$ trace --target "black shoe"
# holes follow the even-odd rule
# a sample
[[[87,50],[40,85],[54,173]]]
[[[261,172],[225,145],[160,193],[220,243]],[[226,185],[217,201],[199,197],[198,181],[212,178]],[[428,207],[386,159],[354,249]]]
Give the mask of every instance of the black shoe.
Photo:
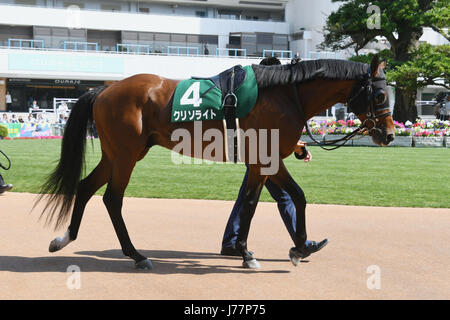
[[[13,185],[9,184],[4,184],[6,185],[1,185],[0,188],[0,194],[1,194],[12,189],[13,187]]]
[[[328,242],[328,241],[329,240],[325,239],[319,242],[311,241],[307,242],[301,250],[300,248],[300,250],[295,247],[291,248],[289,252],[289,257],[294,266],[296,266],[299,264],[300,260],[304,259],[313,253],[318,251],[322,249]]]
[[[300,253],[301,254],[301,258],[303,259],[316,252],[320,250],[325,246],[328,244],[328,239],[325,239],[319,242],[313,241],[308,241],[302,249]]]
[[[224,247],[223,249],[222,247],[220,254],[226,256],[241,256],[241,255],[238,250],[234,247]],[[253,252],[251,251],[249,251],[249,253],[252,257],[253,256]]]

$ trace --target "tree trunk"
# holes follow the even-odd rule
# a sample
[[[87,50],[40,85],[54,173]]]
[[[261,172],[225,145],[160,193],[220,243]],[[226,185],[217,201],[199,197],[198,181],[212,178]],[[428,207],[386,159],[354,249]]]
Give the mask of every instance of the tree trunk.
[[[404,90],[401,83],[396,83],[395,92],[395,103],[393,113],[394,120],[401,122],[412,121],[414,124],[418,116],[416,102],[417,91]],[[411,50],[417,47],[419,39],[422,36],[423,32],[422,28],[411,28],[405,27],[402,32],[399,33],[398,40],[393,40],[392,50],[395,60],[401,62],[406,62],[410,60],[410,54]]]
[[[407,121],[415,122],[417,118],[418,114],[417,115],[416,97],[417,93],[413,92],[403,89],[399,88],[398,83],[395,92],[395,104],[393,112],[393,117],[396,121],[405,123]]]

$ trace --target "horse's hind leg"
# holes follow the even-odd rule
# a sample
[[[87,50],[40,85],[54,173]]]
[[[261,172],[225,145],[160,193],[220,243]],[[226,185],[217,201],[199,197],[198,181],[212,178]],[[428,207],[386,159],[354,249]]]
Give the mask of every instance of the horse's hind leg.
[[[247,246],[247,240],[252,219],[265,181],[265,177],[261,176],[259,172],[260,168],[255,166],[250,165],[248,178],[240,221],[240,226],[236,242],[236,246],[243,258],[243,266],[246,268],[257,269],[261,268],[258,262],[249,252]]]
[[[106,158],[103,154],[101,161],[97,166],[85,179],[81,180],[78,186],[73,210],[71,220],[71,222],[67,231],[63,237],[54,239],[50,244],[49,249],[50,252],[54,252],[59,250],[66,246],[72,241],[76,240],[83,214],[87,203],[96,191],[107,182],[111,174],[111,167],[108,160]]]
[[[124,193],[129,181],[133,169],[135,165],[136,161],[125,158],[116,159],[113,164],[111,179],[110,180],[103,198],[104,203],[108,211],[116,233],[121,245],[123,253],[134,260],[137,268],[144,269],[152,269],[152,265],[150,261],[143,256],[134,248],[127,231],[125,223],[122,217],[122,208]]]

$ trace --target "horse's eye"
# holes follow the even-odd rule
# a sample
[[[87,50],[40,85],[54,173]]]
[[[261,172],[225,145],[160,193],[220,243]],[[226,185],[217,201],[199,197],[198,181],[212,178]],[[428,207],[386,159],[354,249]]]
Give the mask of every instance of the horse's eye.
[[[377,91],[374,98],[377,105],[379,105],[383,104],[386,100],[386,94],[383,89],[382,91],[381,89]]]

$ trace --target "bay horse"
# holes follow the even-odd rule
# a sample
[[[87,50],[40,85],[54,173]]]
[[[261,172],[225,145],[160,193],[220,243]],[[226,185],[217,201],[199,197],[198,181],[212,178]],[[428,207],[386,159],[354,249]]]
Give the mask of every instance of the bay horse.
[[[73,107],[64,132],[59,162],[42,186],[35,205],[45,197],[46,203],[40,217],[46,215],[46,223],[55,223],[55,230],[64,225],[72,212],[70,224],[64,236],[52,240],[48,251],[53,252],[61,249],[72,241],[76,240],[85,207],[88,201],[99,188],[107,184],[103,199],[124,254],[134,260],[137,269],[152,269],[152,263],[137,251],[130,240],[122,215],[123,197],[135,164],[144,157],[152,146],[158,145],[172,150],[176,144],[171,137],[174,130],[181,129],[194,133],[195,122],[171,123],[171,100],[179,80],[174,80],[151,74],[138,74],[105,87],[96,88],[82,95]],[[240,129],[279,130],[278,169],[269,179],[288,192],[296,207],[297,224],[294,246],[290,251],[291,262],[295,265],[305,254],[307,236],[305,222],[306,200],[283,163],[283,159],[292,154],[307,120],[339,102],[346,103],[351,111],[356,114],[372,137],[374,143],[381,146],[388,145],[394,138],[394,124],[389,108],[389,102],[383,70],[379,66],[379,61],[376,55],[370,65],[342,60],[314,60],[274,66],[252,65],[258,86],[258,95],[255,106],[249,114],[240,120]],[[242,256],[244,267],[257,268],[257,262],[247,248],[247,239],[251,223],[262,188],[268,176],[260,170],[266,165],[259,157],[254,163],[250,163],[247,152],[244,160],[250,167],[240,229],[236,246]],[[82,179],[87,131],[94,122],[101,144],[102,157],[95,169]],[[203,121],[203,130],[216,129],[224,133],[223,123],[219,120]],[[206,148],[208,142],[202,141],[202,149]],[[190,143],[195,144],[193,134]],[[246,143],[245,150],[252,146]]]

